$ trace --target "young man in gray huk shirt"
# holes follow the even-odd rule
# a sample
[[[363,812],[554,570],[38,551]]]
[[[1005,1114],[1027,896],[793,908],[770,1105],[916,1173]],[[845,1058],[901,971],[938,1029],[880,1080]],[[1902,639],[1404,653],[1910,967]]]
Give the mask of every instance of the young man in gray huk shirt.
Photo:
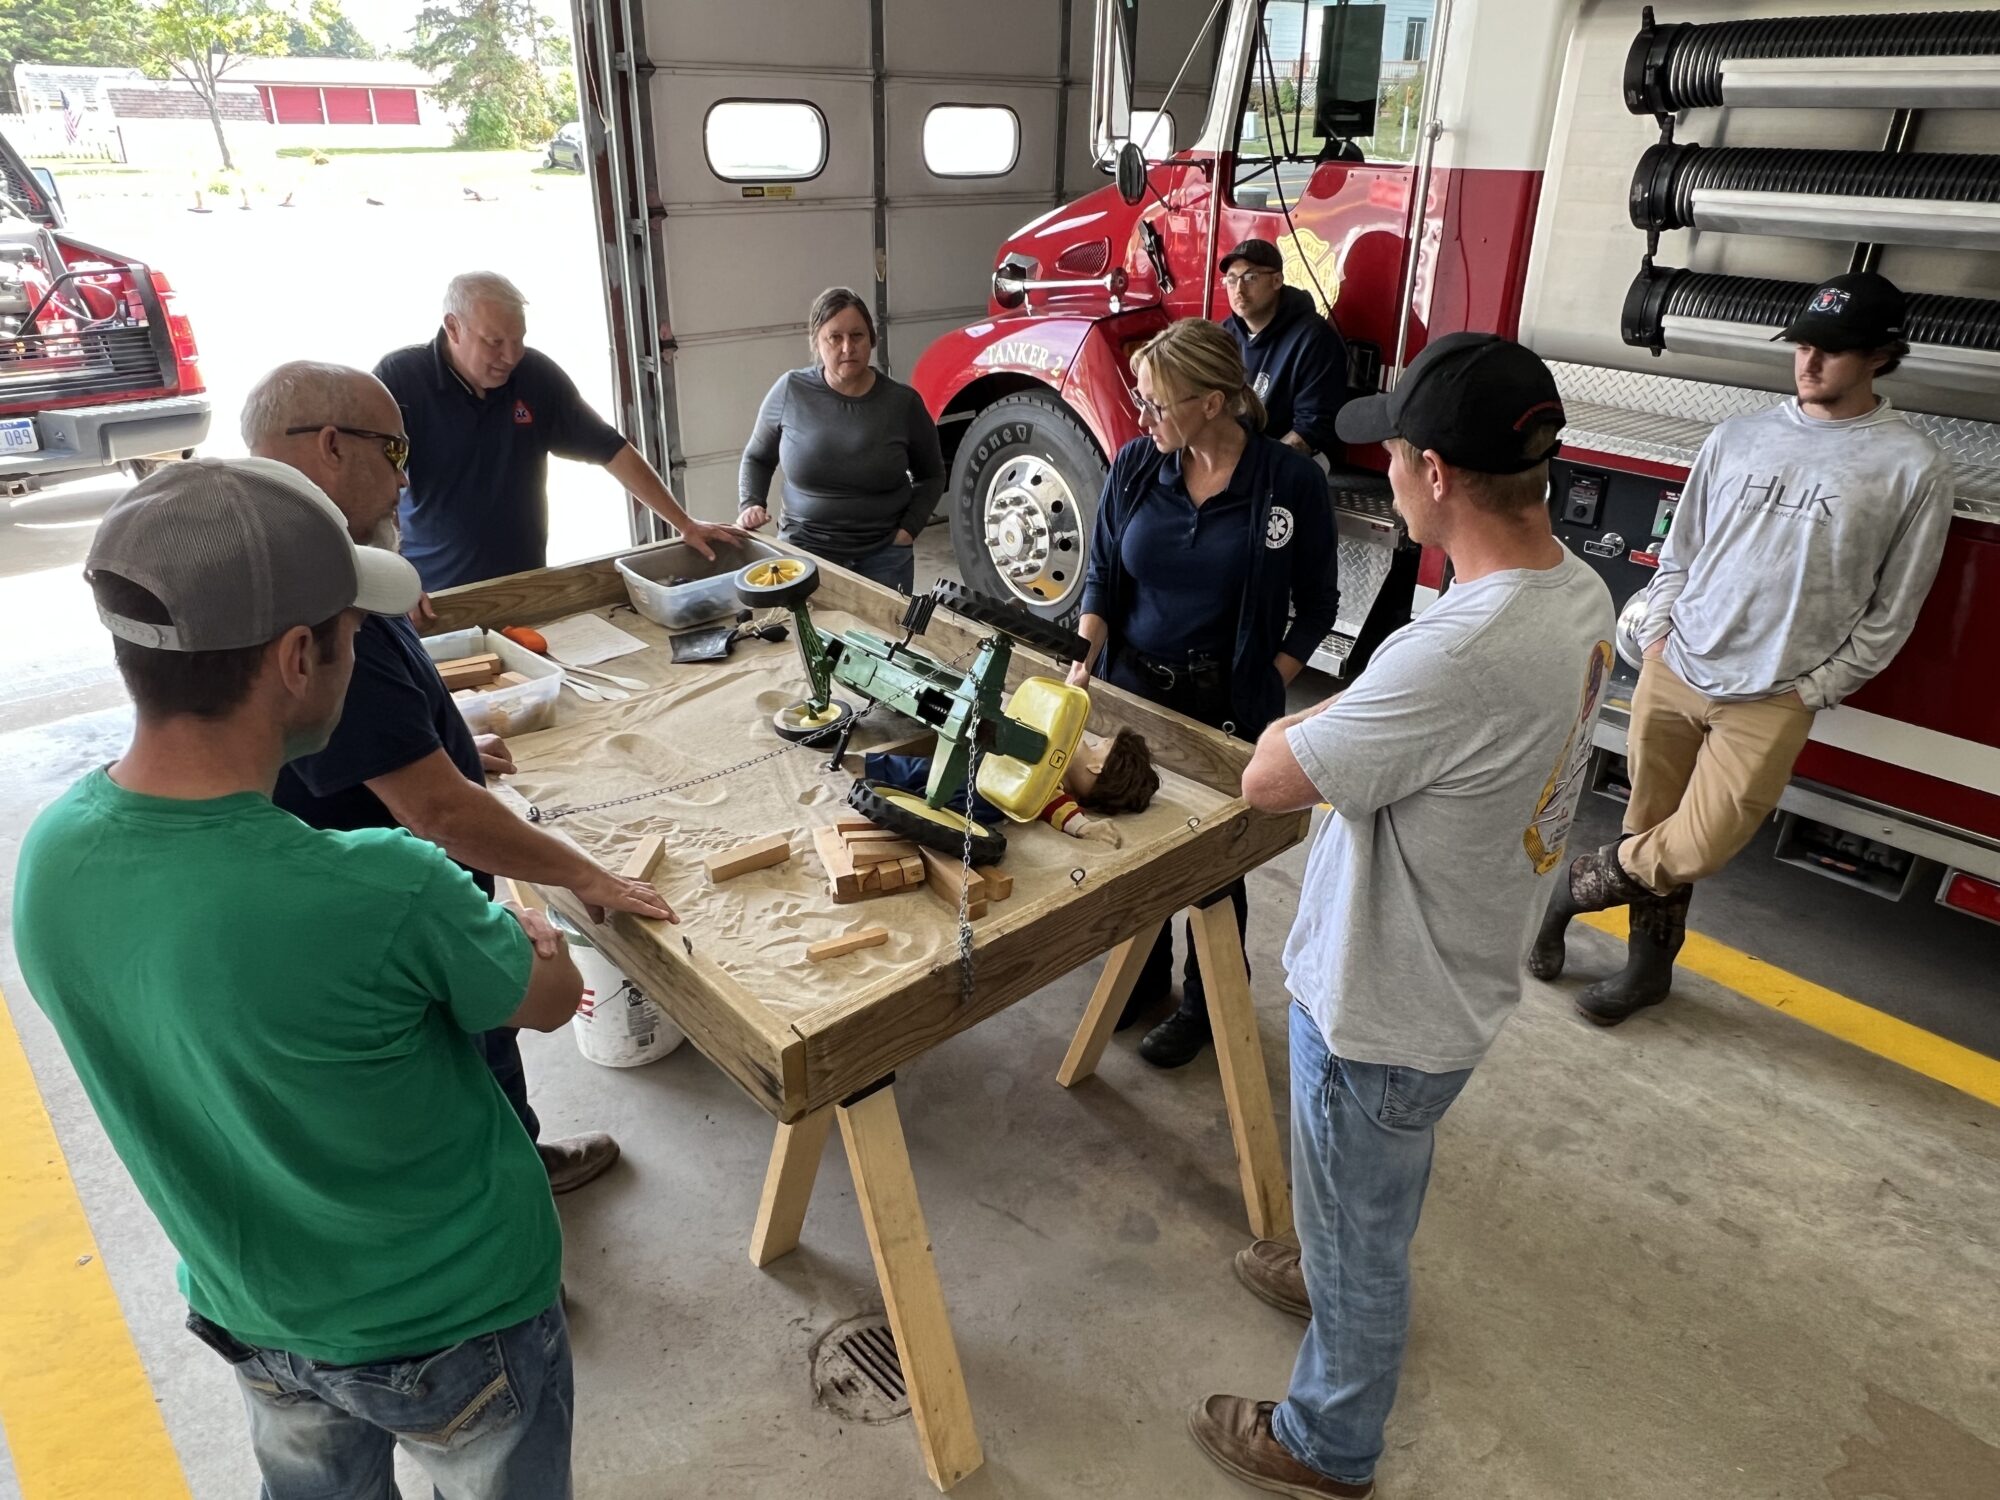
[[[1261,1239],[1236,1256],[1237,1275],[1263,1300],[1311,1319],[1283,1402],[1212,1394],[1188,1418],[1196,1441],[1223,1469],[1264,1490],[1301,1497],[1370,1495],[1403,1358],[1409,1315],[1409,1250],[1428,1182],[1435,1128],[1521,996],[1521,963],[1561,859],[1612,658],[1613,609],[1604,582],[1553,537],[1545,496],[1563,410],[1549,369],[1522,346],[1489,334],[1459,333],[1431,342],[1392,393],[1346,404],[1335,424],[1343,442],[1386,442],[1396,506],[1415,541],[1444,549],[1457,579],[1436,604],[1382,645],[1365,673],[1338,697],[1267,728],[1243,777],[1243,796],[1266,812],[1298,811],[1325,802],[1284,957],[1290,994],[1292,1169],[1297,1247]]]
[[[1694,884],[1728,864],[1777,805],[1818,711],[1843,701],[1886,667],[1907,639],[1938,567],[1952,515],[1954,477],[1942,453],[1873,392],[1906,352],[1903,295],[1884,277],[1862,271],[1823,282],[1780,337],[1793,342],[1796,400],[1716,426],[1690,471],[1636,637],[1645,657],[1632,705],[1628,750],[1632,790],[1620,841],[1577,858],[1550,903],[1528,967],[1537,978],[1554,979],[1564,968],[1566,924],[1577,913],[1630,904],[1629,953],[1622,973],[1583,988],[1576,1005],[1589,1020],[1609,1027],[1668,996]]]

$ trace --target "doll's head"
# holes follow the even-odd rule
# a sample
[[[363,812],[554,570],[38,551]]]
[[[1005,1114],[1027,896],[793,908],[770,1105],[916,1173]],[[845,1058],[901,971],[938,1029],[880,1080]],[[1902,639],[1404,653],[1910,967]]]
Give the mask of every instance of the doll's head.
[[[1064,774],[1063,785],[1087,812],[1110,815],[1142,811],[1149,806],[1160,785],[1146,738],[1131,730],[1122,727],[1109,740],[1087,734]]]

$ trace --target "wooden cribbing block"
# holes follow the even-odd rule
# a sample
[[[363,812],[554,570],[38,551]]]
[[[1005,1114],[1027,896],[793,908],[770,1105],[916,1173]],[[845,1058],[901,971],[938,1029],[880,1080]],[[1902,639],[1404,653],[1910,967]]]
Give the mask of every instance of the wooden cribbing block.
[[[835,826],[844,839],[855,841],[871,838],[882,839],[897,839],[903,836],[861,817],[845,817],[837,820]]]
[[[960,884],[968,886],[967,897],[970,902],[982,903],[989,899],[985,879],[976,870],[968,871],[960,860],[954,860],[934,850],[926,848],[920,850],[921,861],[928,874],[932,889],[955,908],[958,901]]]
[[[531,679],[518,672],[510,671],[504,671],[499,673],[495,680],[496,686],[507,687],[526,685]]]
[[[855,842],[849,841],[846,845],[849,855],[858,870],[877,865],[890,864],[917,857],[917,846],[907,841],[879,841]]]
[[[821,826],[813,830],[813,843],[829,878],[829,893],[837,904],[857,900],[862,895],[859,878],[844,844],[835,828]]]
[[[898,862],[906,886],[923,883],[925,876],[925,870],[921,859],[913,855],[901,858]]]
[[[790,856],[790,836],[779,832],[706,857],[704,865],[711,883],[719,883],[756,870],[767,868],[786,862]]]
[[[815,963],[886,943],[888,936],[887,928],[873,927],[840,937],[821,941],[810,945],[807,950],[807,958]]]
[[[985,880],[987,898],[991,901],[1005,901],[1011,896],[1013,888],[1013,877],[996,866],[978,866],[975,871]]]
[[[653,873],[664,853],[664,838],[660,835],[648,835],[641,839],[628,858],[621,871],[624,878],[643,882],[651,880]]]
[[[446,687],[451,690],[480,687],[492,682],[499,672],[499,657],[495,654],[488,653],[437,663],[437,669]]]

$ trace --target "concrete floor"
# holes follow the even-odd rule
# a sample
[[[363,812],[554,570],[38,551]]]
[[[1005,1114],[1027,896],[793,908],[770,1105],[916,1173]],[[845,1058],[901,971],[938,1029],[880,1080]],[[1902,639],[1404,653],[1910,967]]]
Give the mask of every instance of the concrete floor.
[[[1579,1021],[1560,987],[1535,987],[1439,1133],[1437,1168],[1415,1254],[1417,1302],[1409,1362],[1381,1473],[1384,1497],[1650,1500],[1684,1496],[1987,1500],[2000,1492],[2000,1378],[1993,1289],[2000,1284],[2000,1118],[1990,1108],[1696,978],[1671,1003],[1607,1034]],[[1093,975],[1078,972],[901,1072],[897,1091],[988,1463],[953,1493],[969,1497],[1231,1497],[1250,1493],[1208,1466],[1184,1435],[1184,1408],[1205,1391],[1281,1392],[1302,1327],[1241,1291],[1227,1264],[1246,1233],[1213,1058],[1171,1075],[1145,1068],[1120,1037],[1095,1080],[1067,1094],[1053,1076]],[[766,1116],[691,1048],[631,1073],[595,1067],[562,1035],[524,1038],[537,1106],[550,1133],[609,1128],[625,1143],[624,1163],[562,1204],[578,1374],[577,1478],[580,1498],[926,1496],[910,1422],[857,1426],[814,1407],[807,1358],[821,1332],[880,1303],[843,1156],[830,1146],[800,1252],[759,1273],[744,1254],[772,1129]],[[101,1134],[47,1026],[22,989],[9,953],[1,981],[193,1491],[201,1500],[256,1492],[233,1385],[220,1364],[182,1331],[169,1251]],[[0,737],[0,879],[35,808],[123,742],[117,709],[32,723]],[[1298,849],[1253,876],[1251,941],[1266,1054],[1283,1113],[1285,1009],[1278,956],[1304,861]],[[1897,922],[1870,936],[1825,911],[1814,978],[1843,989],[1842,945],[1896,943]],[[1989,931],[1961,921],[1944,973],[1974,975]],[[1615,962],[1614,942],[1580,931],[1572,966],[1587,975]],[[1934,988],[1917,948],[1903,987]]]

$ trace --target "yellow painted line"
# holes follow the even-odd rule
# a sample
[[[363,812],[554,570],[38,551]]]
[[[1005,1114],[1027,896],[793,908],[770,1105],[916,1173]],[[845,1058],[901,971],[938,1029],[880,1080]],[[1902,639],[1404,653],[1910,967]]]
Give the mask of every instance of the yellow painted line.
[[[0,1419],[22,1500],[97,1500],[110,1496],[187,1500],[189,1490],[10,1016],[4,995],[0,995]]]
[[[2000,1062],[1863,1004],[1691,930],[1679,960],[1681,967],[1871,1053],[1947,1085],[1993,1106],[2000,1107]],[[1591,927],[1623,939],[1628,929],[1625,910],[1585,914],[1580,920]]]

